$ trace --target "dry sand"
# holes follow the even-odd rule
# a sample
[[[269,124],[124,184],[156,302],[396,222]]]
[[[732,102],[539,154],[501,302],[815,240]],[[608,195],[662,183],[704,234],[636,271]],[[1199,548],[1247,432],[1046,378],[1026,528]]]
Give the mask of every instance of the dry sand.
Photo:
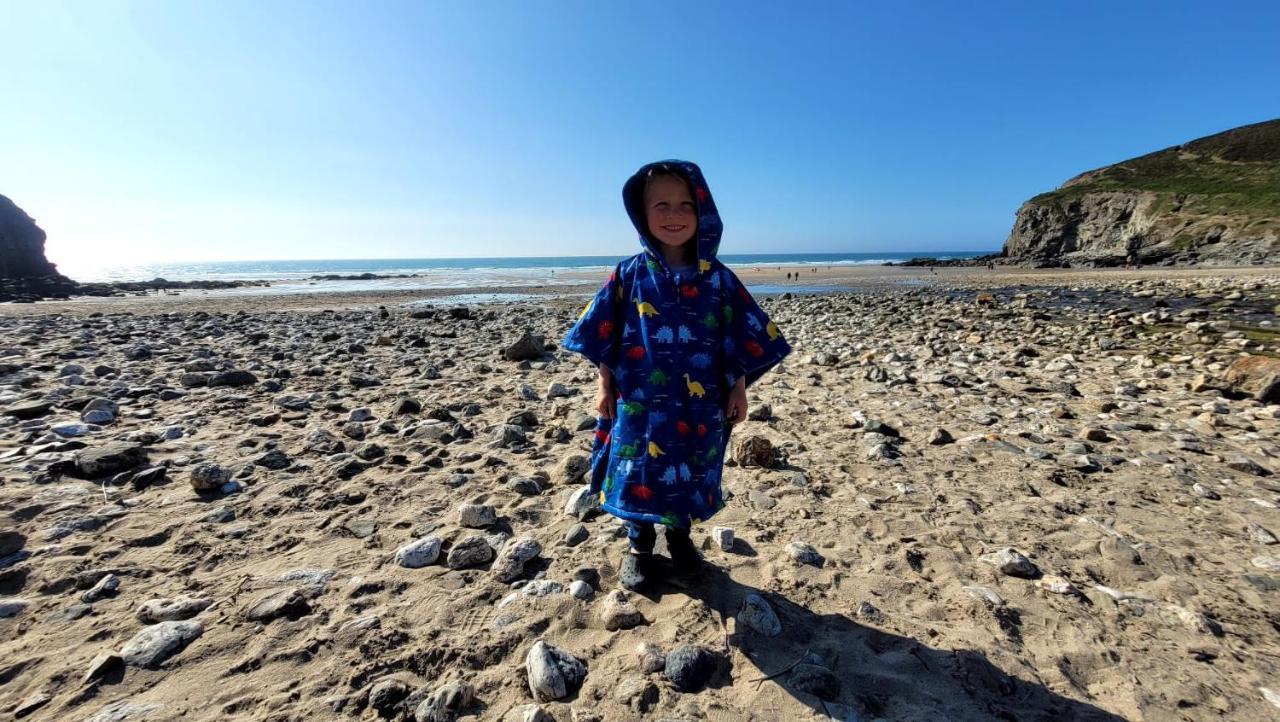
[[[527,328],[555,341],[577,315],[578,298],[479,306],[412,319],[421,292],[255,297],[218,292],[0,306],[0,409],[44,400],[52,410],[28,422],[0,415],[0,599],[0,630],[0,713],[30,709],[28,720],[292,720],[403,719],[554,720],[1147,720],[1268,719],[1280,715],[1280,510],[1280,407],[1220,393],[1217,380],[1237,356],[1280,352],[1272,327],[1280,286],[1276,269],[1050,271],[856,268],[823,269],[795,285],[831,284],[859,292],[768,299],[766,306],[797,351],[750,394],[757,416],[734,433],[770,441],[766,464],[726,468],[729,508],[694,532],[709,565],[703,578],[617,599],[616,565],[626,542],[611,517],[566,515],[590,441],[590,367],[556,348],[523,363],[500,356]],[[187,597],[203,601],[164,628],[176,640],[153,665],[92,663],[150,629],[137,613],[147,599]],[[582,661],[586,678],[559,700],[534,699],[525,661],[539,639]],[[712,660],[708,679],[688,691],[642,662],[642,643],[677,667],[676,647],[696,645]],[[517,552],[509,538],[534,540],[538,552],[504,582],[503,562],[449,568],[465,550]],[[397,549],[431,536],[444,544],[438,560],[417,569],[398,564]],[[781,634],[739,614],[752,593],[777,615]],[[462,526],[461,503],[492,504],[497,519],[479,529]],[[112,420],[76,428],[87,401],[114,400]],[[191,479],[225,480],[204,464],[226,469],[234,486],[197,493]],[[785,284],[782,271],[742,270],[747,283]],[[711,527],[732,527],[738,540],[726,551],[712,542]],[[1026,556],[1027,567],[993,557],[1007,548]],[[89,452],[120,442],[104,459]]]

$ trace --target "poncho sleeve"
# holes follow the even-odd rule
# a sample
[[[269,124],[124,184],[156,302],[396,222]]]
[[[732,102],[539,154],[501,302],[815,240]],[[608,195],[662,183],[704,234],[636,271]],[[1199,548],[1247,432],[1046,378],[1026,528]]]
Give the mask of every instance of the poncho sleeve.
[[[739,377],[745,377],[746,385],[750,386],[791,352],[791,348],[781,332],[757,303],[738,278],[727,267],[719,270],[723,276],[725,314],[727,322],[724,344],[724,355],[726,362],[726,380],[732,386]]]
[[[570,351],[578,353],[597,365],[602,364],[611,369],[616,369],[622,332],[624,292],[620,274],[621,263],[613,271],[605,283],[588,303],[563,340],[562,347]]]

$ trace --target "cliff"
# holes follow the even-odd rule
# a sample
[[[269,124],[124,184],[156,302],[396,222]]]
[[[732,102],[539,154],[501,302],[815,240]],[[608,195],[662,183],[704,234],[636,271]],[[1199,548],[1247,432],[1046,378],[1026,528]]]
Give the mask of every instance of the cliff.
[[[46,259],[44,249],[46,235],[27,214],[7,197],[0,195],[0,302],[34,300],[45,297],[64,297],[76,290],[76,284],[57,272],[56,267]]]
[[[1036,265],[1119,265],[1132,255],[1144,263],[1238,265],[1280,262],[1280,123],[1279,119],[1234,129],[1075,176],[1056,190],[1034,197],[1022,205],[1002,252],[1006,262]]]

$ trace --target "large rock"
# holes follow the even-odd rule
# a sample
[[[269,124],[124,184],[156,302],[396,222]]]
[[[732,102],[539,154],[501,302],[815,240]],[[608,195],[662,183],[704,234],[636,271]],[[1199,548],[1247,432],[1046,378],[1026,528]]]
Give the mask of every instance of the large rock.
[[[126,664],[136,667],[153,668],[183,649],[192,641],[203,634],[203,625],[197,621],[168,621],[149,626],[136,634],[121,650],[120,656]]]
[[[8,198],[0,194],[0,302],[19,300],[35,300],[48,296],[64,297],[77,291],[77,284],[56,271],[56,266],[47,260],[44,246],[46,238],[45,232],[37,226],[34,220]]]
[[[546,352],[543,338],[526,329],[520,339],[505,349],[503,355],[506,359],[512,361],[535,360],[542,357]]]
[[[587,670],[584,664],[574,656],[540,640],[532,646],[526,657],[526,668],[530,690],[537,701],[546,702],[562,699],[577,690],[581,685],[587,674]]]
[[[84,478],[91,479],[107,476],[131,469],[147,462],[147,452],[140,444],[129,442],[110,442],[100,447],[88,448],[77,451],[74,456],[75,469],[78,475]]]
[[[1248,355],[1234,360],[1224,374],[1224,379],[1236,392],[1251,395],[1255,400],[1266,403],[1280,403],[1280,358],[1264,356]]]

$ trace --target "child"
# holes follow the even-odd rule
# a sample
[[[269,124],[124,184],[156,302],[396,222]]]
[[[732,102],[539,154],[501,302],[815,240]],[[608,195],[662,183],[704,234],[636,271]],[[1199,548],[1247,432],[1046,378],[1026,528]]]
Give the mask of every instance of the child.
[[[632,553],[624,555],[619,575],[625,588],[636,589],[653,573],[654,522],[663,524],[674,569],[684,577],[697,572],[702,561],[689,537],[693,520],[706,521],[724,506],[720,483],[724,455],[732,426],[746,419],[746,388],[789,353],[789,345],[734,274],[716,258],[723,225],[699,168],[688,161],[669,161],[645,165],[623,185],[624,205],[639,235],[644,251],[619,263],[566,336],[562,346],[591,360],[599,369],[597,407],[599,414],[592,457],[592,492],[598,492],[604,511],[626,520]]]

